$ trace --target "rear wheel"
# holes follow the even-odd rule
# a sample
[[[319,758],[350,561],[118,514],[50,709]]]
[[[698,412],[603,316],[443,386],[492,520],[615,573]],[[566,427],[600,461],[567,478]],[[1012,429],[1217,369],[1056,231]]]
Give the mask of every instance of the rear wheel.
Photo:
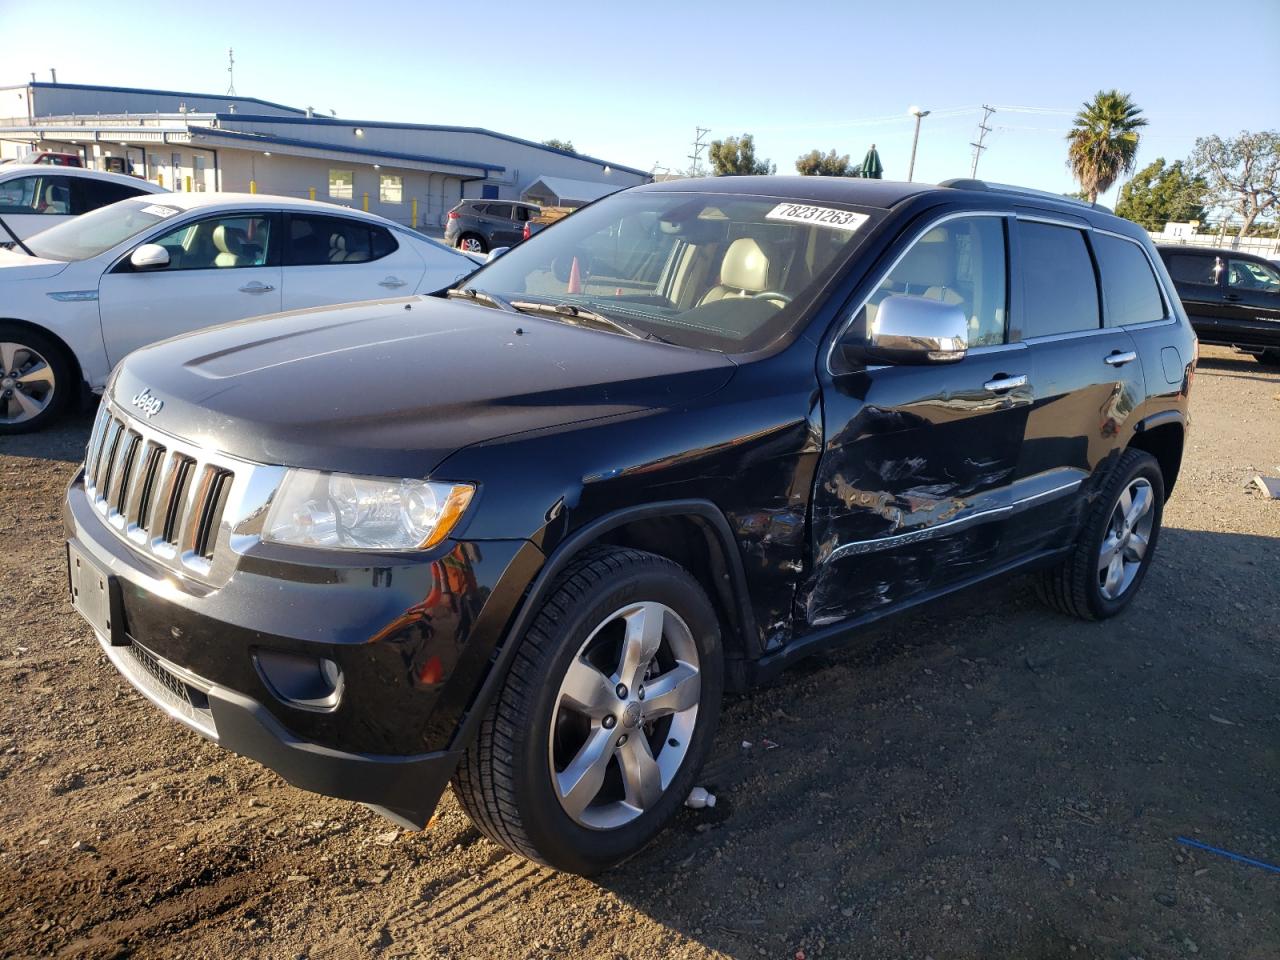
[[[455,775],[454,792],[480,830],[495,841],[524,856],[560,869],[587,874],[610,867],[642,848],[679,809],[712,745],[723,683],[719,628],[714,610],[698,583],[682,568],[665,558],[631,549],[597,548],[585,553],[561,575],[524,638],[506,681]]]
[[[1280,366],[1280,348],[1270,348],[1254,354],[1255,359],[1260,363],[1271,366]]]
[[[487,245],[484,240],[480,235],[472,233],[466,233],[459,237],[457,244],[458,248],[469,253],[483,253],[487,252]]]
[[[43,428],[61,411],[72,388],[71,366],[61,346],[48,335],[18,324],[0,323],[0,435],[34,431]]]
[[[1131,449],[1124,451],[1088,512],[1072,553],[1059,565],[1042,573],[1037,591],[1042,600],[1062,612],[1089,620],[1105,619],[1121,612],[1134,598],[1153,558],[1160,530],[1165,492],[1162,474],[1155,458],[1143,451]]]

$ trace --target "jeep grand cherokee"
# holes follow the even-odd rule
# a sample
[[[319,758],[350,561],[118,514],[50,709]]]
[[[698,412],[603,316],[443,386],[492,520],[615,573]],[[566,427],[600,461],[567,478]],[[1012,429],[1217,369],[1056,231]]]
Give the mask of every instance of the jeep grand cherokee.
[[[1106,212],[1051,196],[967,180],[932,186],[866,180],[738,177],[641,186],[603,199],[482,269],[444,298],[387,299],[239,323],[169,340],[128,356],[111,382],[64,510],[73,598],[117,668],[152,702],[188,727],[314,791],[369,804],[404,825],[423,826],[448,783],[484,834],[524,856],[573,872],[615,865],[654,836],[689,794],[711,747],[723,690],[742,690],[882,617],[994,577],[1034,570],[1041,596],[1056,609],[1088,619],[1112,617],[1132,602],[1149,567],[1182,454],[1197,345],[1164,267],[1143,230]]]

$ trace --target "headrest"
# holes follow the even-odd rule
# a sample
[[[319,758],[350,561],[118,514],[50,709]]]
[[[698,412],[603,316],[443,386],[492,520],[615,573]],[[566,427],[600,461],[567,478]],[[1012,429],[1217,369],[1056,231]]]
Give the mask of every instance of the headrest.
[[[345,236],[342,234],[332,233],[329,240],[330,249],[337,251],[345,251],[346,247]]]
[[[755,240],[747,236],[736,240],[730,245],[724,256],[721,267],[720,280],[723,286],[751,292],[761,292],[768,289],[770,264],[767,256]]]
[[[913,247],[892,271],[893,281],[921,287],[948,287],[953,285],[952,246],[949,235],[941,228],[929,232]]]
[[[246,240],[246,232],[240,229],[220,224],[214,228],[212,236],[213,243],[219,252],[232,255],[239,255]]]

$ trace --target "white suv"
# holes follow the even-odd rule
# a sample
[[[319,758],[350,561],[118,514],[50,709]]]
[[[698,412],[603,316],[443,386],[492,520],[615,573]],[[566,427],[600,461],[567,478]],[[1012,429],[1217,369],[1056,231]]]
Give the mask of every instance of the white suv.
[[[321,202],[262,195],[184,193],[124,200],[27,239],[32,256],[0,249],[0,434],[38,430],[83,386],[100,393],[112,368],[129,352],[149,343],[216,324],[287,310],[440,291],[477,268],[477,260],[387,219]]]

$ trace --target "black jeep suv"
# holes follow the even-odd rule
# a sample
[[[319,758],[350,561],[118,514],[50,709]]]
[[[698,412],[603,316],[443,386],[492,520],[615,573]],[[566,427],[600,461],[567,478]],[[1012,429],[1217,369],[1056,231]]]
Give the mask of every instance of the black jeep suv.
[[[1201,342],[1229,346],[1250,354],[1260,363],[1280,365],[1280,268],[1259,256],[1232,250],[1182,246],[1160,246],[1156,249],[1164,261],[1193,328]]]
[[[152,345],[127,357],[111,382],[64,510],[73,598],[117,668],[156,705],[191,728],[308,789],[367,803],[404,825],[423,826],[448,782],[484,834],[528,858],[585,873],[619,862],[656,834],[690,793],[711,747],[723,690],[744,690],[801,657],[847,639],[855,628],[992,577],[1034,570],[1042,597],[1058,610],[1091,620],[1116,615],[1132,601],[1150,564],[1183,451],[1197,342],[1147,234],[1124,220],[1060,198],[967,180],[932,186],[867,180],[741,177],[647,185],[604,198],[482,269],[445,297],[377,301],[241,322]]]

